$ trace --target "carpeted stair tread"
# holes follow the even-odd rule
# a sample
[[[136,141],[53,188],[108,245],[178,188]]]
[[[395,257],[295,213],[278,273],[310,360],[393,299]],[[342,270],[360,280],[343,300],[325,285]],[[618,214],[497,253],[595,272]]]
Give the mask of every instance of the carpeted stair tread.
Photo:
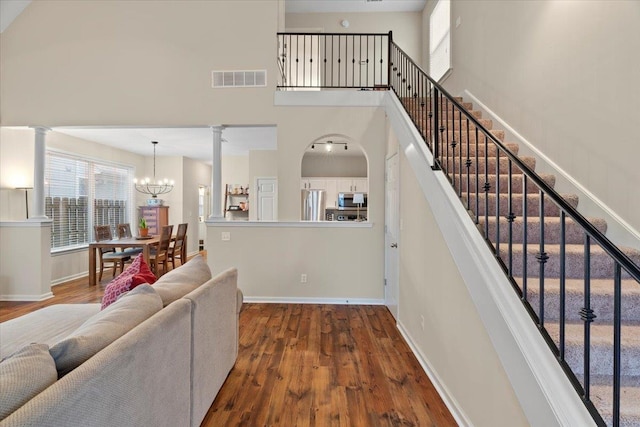
[[[462,179],[462,186],[459,185],[460,178],[459,171],[455,174],[449,172],[449,178],[453,183],[455,188],[460,190],[465,194],[467,190],[467,175],[463,168]],[[522,194],[523,190],[523,183],[524,179],[522,173],[512,173],[511,182],[511,190],[513,194]],[[499,189],[500,193],[508,193],[509,189],[509,176],[506,174],[499,174]],[[546,184],[553,188],[555,184],[555,175],[551,174],[540,174],[540,176]],[[471,192],[476,193],[476,174],[470,174],[468,179]],[[539,189],[529,178],[527,181],[527,193],[538,193]],[[478,191],[482,193],[486,178],[484,174],[479,174],[477,178],[478,184]],[[488,181],[492,189],[496,188],[496,174],[488,174]]]
[[[626,427],[636,427],[640,426],[640,375],[633,377],[625,377],[621,378],[622,386],[620,396],[620,425]],[[607,425],[612,426],[613,390],[611,382],[611,377],[596,377],[591,377],[591,384],[590,393],[592,401],[601,414]]]
[[[485,144],[479,144],[471,143],[471,141],[468,145],[465,139],[462,144],[456,142],[455,153],[459,157],[462,150],[463,163],[467,157],[467,152],[470,152],[469,157],[480,157],[484,159],[485,151],[488,151],[490,157],[496,157],[497,146],[493,143],[485,147]],[[516,143],[508,143],[506,142],[502,144],[515,155],[517,155],[519,151],[519,145]],[[449,141],[449,150],[453,152],[451,140]],[[500,156],[505,156],[502,152]]]
[[[483,193],[478,195],[472,192],[469,196],[470,204],[467,208],[474,211],[476,207],[476,195],[478,200],[478,218],[482,218],[487,212],[489,216],[496,216],[496,201],[497,197],[494,193],[487,196]],[[540,194],[527,194],[527,217],[539,216],[540,209],[539,208]],[[511,212],[517,216],[523,216],[524,209],[523,204],[524,194],[511,194]],[[545,216],[559,216],[560,211],[557,205],[545,197],[544,210],[543,212]],[[509,194],[499,194],[499,208],[500,216],[505,216],[509,214]],[[578,196],[574,194],[561,194],[564,200],[570,205],[575,208],[578,204]],[[462,201],[466,206],[467,200],[465,196]],[[486,200],[488,200],[488,209],[487,211]]]
[[[490,156],[485,159],[485,156],[478,157],[470,156],[471,164],[468,170],[466,164],[467,159],[465,155],[460,160],[458,153],[454,153],[452,149],[447,150],[444,146],[442,152],[443,157],[442,162],[443,168],[446,168],[447,173],[459,173],[461,167],[463,171],[469,170],[473,174],[478,170],[478,174],[484,174],[486,169],[487,174],[496,174],[497,166],[499,166],[500,173],[508,174],[509,166],[510,162],[508,158],[504,156],[500,156],[499,163],[496,156]],[[535,169],[536,159],[530,156],[523,156],[518,158],[531,169]],[[523,172],[511,161],[511,166],[512,174],[519,174]]]
[[[462,132],[462,141],[466,141],[468,140],[473,143],[477,140],[479,144],[484,144],[485,136],[481,131],[478,131],[477,136],[475,131],[468,133],[468,137],[466,132]],[[442,139],[450,138],[448,140],[459,139],[459,132],[452,129],[448,129],[441,133]],[[501,129],[489,129],[489,133],[499,141],[503,142],[505,137],[505,132]],[[429,123],[425,126],[424,122],[415,121],[417,128],[424,134],[426,129],[427,134],[431,132]],[[488,145],[493,144],[489,138]]]
[[[561,221],[559,216],[548,216],[544,218],[544,224],[545,244],[559,244],[561,235]],[[565,218],[565,244],[583,244],[585,239],[583,228],[576,223],[570,218]],[[540,236],[540,216],[527,216],[527,236],[528,242],[539,242]],[[525,225],[523,216],[517,216],[511,225],[512,230],[511,239],[514,244],[522,244],[524,236],[523,231]],[[509,228],[510,224],[506,216],[499,216],[500,227],[499,234],[501,243],[507,243],[509,236]],[[607,224],[605,220],[601,218],[587,218],[601,233],[605,234],[607,229]],[[495,243],[496,237],[496,216],[488,216],[489,230],[489,237],[491,241]],[[479,224],[484,230],[485,215],[479,218]]]
[[[591,245],[590,256],[590,278],[599,279],[611,278],[614,271],[614,261],[603,249],[596,245]],[[565,277],[578,279],[584,277],[584,245],[568,244],[565,247]],[[560,277],[560,244],[545,244],[544,250],[548,257],[544,266],[545,278]],[[540,268],[536,255],[540,249],[539,244],[531,243],[527,245],[527,277],[539,277]],[[517,277],[522,277],[523,245],[512,245],[512,257],[513,267],[512,276]],[[631,258],[633,262],[640,265],[640,251],[632,248],[621,248]],[[500,248],[500,254],[506,265],[508,258],[508,245],[502,244]],[[623,271],[622,278],[629,278],[628,274]]]
[[[590,375],[606,376],[612,375],[613,369],[613,327],[609,325],[600,325],[592,323],[590,329]],[[640,325],[624,325],[621,336],[621,375],[626,376],[640,376]],[[581,375],[584,373],[583,359],[584,345],[584,323],[566,323],[565,328],[565,359],[574,372]],[[559,323],[545,323],[546,328],[555,343],[559,343]]]
[[[603,324],[612,322],[614,314],[614,287],[613,278],[605,279],[590,279],[590,306],[596,316],[594,324]],[[620,284],[624,297],[621,302],[622,306],[622,322],[640,324],[640,284],[632,279],[623,279]],[[584,306],[584,291],[585,283],[583,279],[565,279],[565,317],[567,321],[576,322],[581,320],[580,311]],[[560,315],[560,278],[545,277],[544,285],[545,319],[557,321]],[[526,297],[536,313],[539,314],[539,278],[530,278],[527,282],[527,292]],[[520,276],[515,279],[522,291],[523,280]]]

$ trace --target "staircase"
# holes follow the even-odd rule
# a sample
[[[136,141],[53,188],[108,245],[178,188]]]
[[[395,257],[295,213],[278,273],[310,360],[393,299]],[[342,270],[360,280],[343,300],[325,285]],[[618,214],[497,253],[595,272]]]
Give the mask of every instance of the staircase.
[[[559,207],[541,193],[537,186],[470,122],[462,116],[453,102],[440,102],[437,114],[441,118],[437,126],[432,126],[433,106],[430,97],[401,97],[402,103],[434,153],[439,153],[441,167],[488,243],[500,257],[506,272],[512,277],[515,288],[565,369],[572,373],[574,385],[593,413],[595,409],[602,418],[598,424],[629,426],[640,426],[640,283],[622,271],[620,381],[620,422],[613,421],[614,371],[614,261],[602,248],[591,242],[582,228],[564,214]],[[493,129],[493,123],[460,97],[457,102],[497,139],[504,143],[504,131]],[[606,233],[607,222],[600,218],[587,218],[602,234]],[[640,250],[621,248],[633,262],[640,265]],[[580,199],[574,194],[562,194],[563,200],[576,209]],[[525,165],[535,170],[536,158],[518,156]],[[539,175],[551,189],[555,183],[554,175]],[[519,147],[513,143],[505,143],[506,148],[517,156]],[[585,333],[590,346],[585,355]],[[434,145],[436,133],[439,141]],[[586,261],[591,268],[585,270]]]

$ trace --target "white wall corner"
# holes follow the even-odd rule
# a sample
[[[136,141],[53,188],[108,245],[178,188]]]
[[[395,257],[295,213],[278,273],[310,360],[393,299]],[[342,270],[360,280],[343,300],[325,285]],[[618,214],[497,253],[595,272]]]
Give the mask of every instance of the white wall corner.
[[[431,170],[432,156],[395,94],[389,93],[386,100],[386,110],[393,129],[430,207],[473,301],[525,414],[531,426],[590,426],[595,424],[592,418],[519,300],[510,283],[498,264],[444,175]],[[430,364],[426,360],[420,363]],[[446,390],[446,384],[440,386]]]
[[[505,141],[518,143],[520,147],[519,155],[530,155],[536,157],[536,173],[553,173],[556,177],[555,189],[559,192],[566,193],[576,193],[579,197],[578,211],[584,216],[604,218],[607,223],[607,230],[606,235],[614,244],[640,249],[640,232],[627,222],[577,180],[529,141],[469,91],[465,89],[461,95],[465,100],[473,102],[474,109],[482,112],[484,118],[489,118],[498,124],[498,128],[505,130]]]

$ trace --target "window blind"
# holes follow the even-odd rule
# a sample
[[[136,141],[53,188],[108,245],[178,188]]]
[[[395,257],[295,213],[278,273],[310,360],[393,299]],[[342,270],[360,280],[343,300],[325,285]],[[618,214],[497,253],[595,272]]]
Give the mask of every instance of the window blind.
[[[133,214],[133,192],[132,187],[133,169],[127,166],[110,164],[83,157],[47,150],[45,172],[45,213],[52,221],[51,247],[53,251],[84,246],[93,239],[93,225],[111,225],[113,236],[117,235],[116,226],[120,223],[127,223]]]
[[[439,0],[430,16],[429,61],[429,73],[431,77],[438,81],[451,69],[450,39],[450,0]]]

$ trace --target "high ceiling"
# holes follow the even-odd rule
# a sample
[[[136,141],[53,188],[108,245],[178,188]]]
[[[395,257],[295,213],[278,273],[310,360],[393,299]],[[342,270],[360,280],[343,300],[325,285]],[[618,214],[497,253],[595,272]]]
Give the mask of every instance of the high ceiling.
[[[185,128],[176,127],[170,128],[152,128],[140,127],[110,128],[74,127],[54,128],[55,131],[143,155],[151,155],[153,151],[150,141],[158,141],[157,156],[183,156],[210,163],[212,156],[212,133],[208,126]],[[285,0],[285,9],[287,13],[357,12],[388,12],[421,11],[427,0]],[[246,155],[249,150],[270,150],[277,149],[277,129],[273,126],[227,126],[223,132],[223,155]],[[4,31],[32,0],[0,0],[0,33]]]

